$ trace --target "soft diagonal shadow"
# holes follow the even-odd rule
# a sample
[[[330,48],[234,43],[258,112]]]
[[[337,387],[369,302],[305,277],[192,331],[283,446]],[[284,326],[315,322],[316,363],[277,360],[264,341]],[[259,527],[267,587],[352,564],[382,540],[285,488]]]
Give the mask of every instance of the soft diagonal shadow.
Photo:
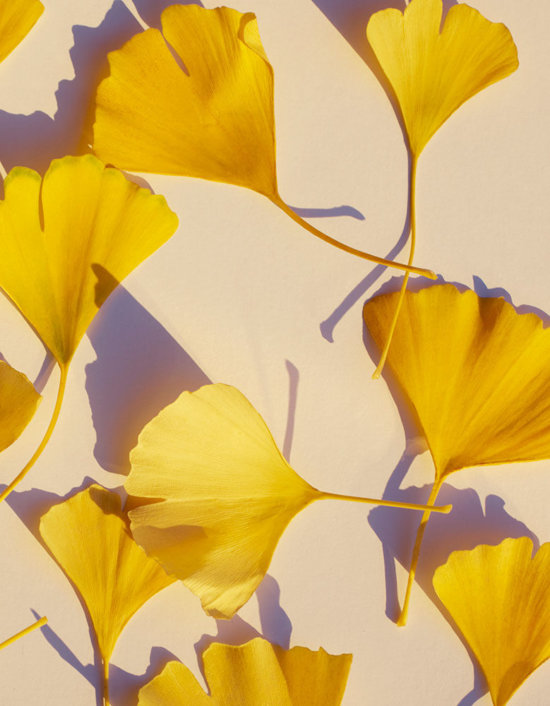
[[[95,94],[98,83],[108,72],[107,53],[121,46],[133,35],[142,28],[121,0],[115,0],[103,20],[98,27],[73,26],[74,44],[70,52],[75,74],[74,79],[61,81],[56,92],[57,110],[53,119],[45,113],[38,111],[30,115],[12,114],[0,110],[0,134],[9,135],[9,140],[3,140],[0,152],[0,160],[7,170],[17,165],[30,167],[43,173],[53,158],[85,153],[91,140]]]
[[[125,473],[129,471],[129,452],[136,445],[138,434],[147,423],[185,390],[195,390],[211,381],[176,341],[120,284],[100,310],[88,332],[89,337],[98,358],[86,367],[86,387],[89,397],[96,437],[94,455],[103,468],[112,472]]]

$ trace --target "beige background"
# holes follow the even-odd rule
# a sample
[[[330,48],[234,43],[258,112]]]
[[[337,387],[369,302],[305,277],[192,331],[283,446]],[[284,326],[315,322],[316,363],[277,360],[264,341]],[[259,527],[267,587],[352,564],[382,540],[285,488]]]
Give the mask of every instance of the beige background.
[[[0,704],[80,706],[94,705],[97,674],[86,618],[68,581],[32,535],[37,516],[53,502],[90,477],[108,487],[121,487],[129,453],[143,424],[184,389],[193,389],[211,379],[239,386],[263,415],[296,469],[312,484],[336,492],[381,496],[425,498],[434,472],[427,453],[403,458],[407,443],[402,421],[385,382],[370,379],[374,367],[363,343],[361,306],[392,275],[318,243],[262,198],[246,190],[185,178],[145,177],[181,217],[179,233],[125,282],[105,305],[76,354],[59,425],[43,457],[8,506],[0,507],[2,565],[1,636],[8,636],[33,620],[31,610],[48,616],[50,625],[1,653]],[[174,585],[150,601],[128,625],[115,650],[111,675],[113,706],[134,706],[138,687],[174,655],[199,675],[196,648],[216,638],[237,643],[259,633],[274,641],[355,654],[344,705],[471,706],[491,703],[468,653],[432,600],[415,585],[408,628],[399,630],[384,612],[395,607],[395,580],[402,597],[406,571],[390,557],[406,558],[418,515],[321,502],[298,516],[284,535],[262,589],[229,624],[203,616],[197,600],[181,585]],[[548,107],[550,60],[548,4],[507,0],[476,0],[476,6],[488,18],[506,22],[519,46],[520,71],[469,101],[436,135],[422,157],[418,177],[418,264],[432,267],[445,278],[487,292],[506,293],[516,305],[529,305],[550,313],[548,277],[550,194]],[[354,0],[232,0],[234,8],[256,11],[265,48],[275,70],[279,178],[282,196],[294,207],[314,210],[312,222],[341,240],[379,254],[395,251],[406,220],[406,153],[400,128],[384,91],[364,59],[363,28],[369,12],[398,2]],[[46,11],[31,34],[1,66],[0,159],[7,169],[19,163],[43,170],[51,158],[76,151],[85,106],[105,56],[140,27],[122,0],[44,0]],[[428,532],[421,578],[452,549],[532,532],[541,543],[549,539],[550,462],[461,471],[442,496],[457,506],[449,518],[434,518]],[[35,447],[51,413],[58,373],[44,368],[45,351],[14,309],[3,299],[0,303],[0,351],[9,362],[43,385],[44,402],[28,430],[0,459],[2,479],[10,479]],[[547,705],[550,667],[541,667],[512,700],[514,706]],[[154,23],[164,2],[128,0],[128,5]],[[387,570],[380,539],[369,523],[385,538]]]

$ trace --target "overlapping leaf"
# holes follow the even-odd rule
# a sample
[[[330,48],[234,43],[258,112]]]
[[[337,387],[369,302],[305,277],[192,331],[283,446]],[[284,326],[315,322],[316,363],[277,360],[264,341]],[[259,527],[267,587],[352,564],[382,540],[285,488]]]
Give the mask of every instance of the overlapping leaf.
[[[210,697],[205,694],[187,667],[177,662],[170,662],[161,674],[140,690],[138,706],[183,706],[191,703],[195,706],[260,706],[338,706],[342,700],[351,663],[352,656],[347,654],[336,656],[327,654],[322,648],[315,652],[300,646],[287,651],[259,638],[240,646],[232,646],[216,643],[208,647],[203,656],[204,672],[210,691]]]
[[[543,544],[533,558],[533,544],[528,537],[507,539],[497,546],[481,545],[470,551],[453,552],[445,565],[436,570],[433,581],[435,590],[478,660],[488,684],[494,706],[504,706],[529,675],[550,657],[550,591],[548,577],[550,573],[550,543]]]
[[[471,290],[461,292],[450,283],[406,293],[403,305],[403,314],[398,321],[388,359],[388,364],[408,399],[417,416],[435,464],[437,480],[464,467],[550,458],[550,330],[544,329],[541,319],[534,314],[518,314],[512,305],[501,298],[480,298]],[[364,319],[370,334],[379,348],[386,339],[398,294],[391,293],[375,297],[364,305]]]

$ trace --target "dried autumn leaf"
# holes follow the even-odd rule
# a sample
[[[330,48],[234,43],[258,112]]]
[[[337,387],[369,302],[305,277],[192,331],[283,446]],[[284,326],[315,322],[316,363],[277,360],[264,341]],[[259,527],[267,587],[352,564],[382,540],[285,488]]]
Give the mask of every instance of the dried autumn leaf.
[[[534,314],[520,314],[502,298],[480,298],[471,290],[461,292],[450,283],[406,293],[403,300],[403,313],[397,324],[387,362],[414,412],[428,444],[435,465],[435,482],[428,504],[435,501],[441,484],[449,474],[466,467],[490,464],[500,464],[550,458],[550,330],[543,328],[542,320]],[[379,349],[388,336],[399,292],[375,297],[364,305],[364,319],[369,332]],[[402,620],[406,620],[406,607],[427,517],[422,520],[414,549],[409,582]]]
[[[533,544],[528,537],[507,539],[497,546],[481,545],[470,551],[458,551],[451,554],[446,564],[436,570],[433,580],[435,591],[454,621],[478,660],[487,681],[494,706],[504,706],[526,678],[550,657],[550,594],[548,578],[550,571],[550,543],[543,544],[533,557]]]
[[[233,646],[216,643],[209,646],[203,654],[204,674],[211,693],[207,696],[187,667],[179,662],[169,662],[161,673],[139,691],[138,706],[183,706],[191,703],[195,706],[207,706],[212,703],[221,706],[294,706],[338,706],[342,700],[353,655],[329,655],[322,648],[316,652],[300,646],[285,650],[260,638],[255,639],[241,646]]]
[[[413,156],[418,157],[434,133],[462,104],[481,90],[513,73],[518,67],[517,50],[509,30],[502,24],[489,21],[475,9],[465,4],[458,4],[449,8],[442,27],[443,0],[412,0],[402,12],[392,7],[373,14],[367,28],[367,38],[396,95],[402,114]]]
[[[121,510],[121,501],[117,494],[95,484],[55,505],[41,517],[39,530],[45,544],[80,595],[88,611],[104,666],[105,699],[108,703],[108,672],[109,662],[118,637],[129,620],[145,602],[163,588],[173,583],[174,579],[168,576],[155,560],[148,558],[145,553],[132,538]]]
[[[109,54],[110,75],[100,83],[97,93],[93,148],[100,158],[121,168],[129,170],[195,177],[247,187],[267,197],[297,223],[326,242],[357,256],[379,263],[435,277],[431,272],[389,261],[360,251],[334,240],[299,217],[279,196],[276,175],[273,70],[263,49],[254,13],[242,13],[227,7],[207,9],[195,4],[169,6],[162,14],[162,31],[150,29],[136,35],[120,49]]]
[[[8,495],[26,474],[40,455],[53,431],[61,406],[70,362],[81,339],[100,307],[120,281],[167,240],[175,231],[178,221],[162,196],[154,195],[126,179],[122,173],[106,166],[91,154],[79,157],[65,157],[52,162],[43,179],[33,170],[21,167],[12,168],[4,183],[5,197],[0,203],[0,286],[15,304],[54,356],[60,367],[59,391],[51,422],[39,447],[16,478],[0,495],[0,502]]]
[[[27,35],[43,12],[44,7],[40,0],[4,0],[0,5],[0,62],[4,60],[23,39]]]
[[[17,371],[4,361],[0,361],[0,452],[7,448],[19,437],[34,415],[41,397],[32,384],[25,375]]]
[[[408,264],[412,266],[416,243],[416,175],[418,158],[431,137],[459,106],[478,92],[514,72],[518,66],[517,50],[509,31],[503,24],[490,22],[476,10],[463,3],[454,5],[447,12],[442,29],[443,0],[411,0],[403,12],[393,8],[382,10],[372,15],[367,28],[367,38],[397,98],[408,138],[411,155],[409,198],[411,233],[411,246]],[[392,325],[389,330],[374,377],[379,377],[387,356],[402,303],[402,295],[396,302]],[[402,292],[406,291],[408,276],[406,272],[402,286]]]
[[[278,540],[294,515],[317,499],[339,499],[421,509],[425,507],[324,493],[310,486],[285,461],[260,415],[240,392],[231,386],[217,384],[205,386],[193,393],[185,392],[173,403],[160,412],[144,429],[130,457],[132,468],[125,485],[133,509],[129,513],[134,538],[171,573],[181,579],[199,597],[206,612],[218,618],[230,618],[251,596],[266,573]],[[447,513],[450,507],[440,509]]]

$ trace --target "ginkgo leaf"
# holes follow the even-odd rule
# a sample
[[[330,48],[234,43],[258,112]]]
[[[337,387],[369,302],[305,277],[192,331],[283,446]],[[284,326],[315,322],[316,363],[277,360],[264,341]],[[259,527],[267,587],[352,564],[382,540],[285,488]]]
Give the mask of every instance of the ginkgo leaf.
[[[32,418],[41,399],[40,395],[25,375],[17,371],[4,361],[0,361],[0,452],[12,444],[21,434]]]
[[[305,221],[282,200],[278,192],[276,170],[273,80],[273,71],[262,46],[255,15],[224,7],[208,9],[195,4],[169,6],[162,13],[162,31],[149,29],[134,36],[120,49],[109,54],[110,75],[101,82],[97,92],[93,147],[98,157],[122,169],[202,178],[249,188],[267,197],[293,220],[318,238],[353,255],[375,262],[435,278],[431,271],[395,263],[340,243]]]
[[[429,447],[435,465],[435,482],[427,505],[434,503],[442,483],[449,474],[464,467],[525,461],[550,458],[550,330],[543,328],[542,320],[534,314],[518,314],[512,305],[501,298],[480,298],[471,290],[461,292],[450,283],[404,293],[402,315],[397,322],[387,362],[415,414]],[[383,346],[393,321],[396,303],[402,293],[391,293],[375,297],[364,305],[364,319],[369,332],[378,348]],[[413,551],[406,596],[399,624],[405,624],[410,593],[426,524],[429,516],[425,514],[421,521]]]
[[[518,66],[517,50],[508,29],[503,25],[490,22],[476,10],[463,3],[451,6],[440,31],[443,9],[442,0],[410,0],[403,13],[393,7],[373,14],[367,28],[367,37],[398,101],[406,130],[411,154],[409,183],[410,245],[409,266],[413,265],[416,242],[416,181],[418,158],[431,137],[457,108],[482,89],[512,73]],[[406,272],[401,289],[401,295],[396,301],[393,317],[374,377],[380,377],[392,340],[393,332],[399,316],[408,277]]]
[[[0,204],[0,285],[17,306],[61,365],[69,364],[80,340],[100,307],[119,282],[172,235],[177,226],[177,217],[171,212],[162,196],[154,195],[126,179],[122,173],[106,166],[91,154],[80,157],[65,157],[52,162],[43,179],[35,171],[21,167],[12,168],[5,181],[5,199]]]
[[[396,328],[387,362],[416,414],[432,455],[438,480],[464,467],[550,458],[550,330],[543,328],[542,320],[534,313],[520,314],[502,298],[480,298],[471,290],[460,292],[454,285],[444,284],[406,293],[401,317]],[[375,297],[364,305],[364,317],[368,330],[379,348],[385,339],[398,293],[391,293]]]
[[[533,557],[533,543],[527,536],[516,539],[507,539],[497,546],[481,545],[470,551],[458,551],[451,554],[446,564],[436,570],[433,580],[435,591],[454,621],[478,660],[487,681],[494,706],[504,706],[527,677],[550,657],[550,590],[548,578],[550,571],[550,543],[543,544]]]
[[[231,386],[217,384],[204,386],[194,393],[185,392],[173,403],[160,412],[144,429],[130,457],[132,468],[125,485],[129,495],[131,527],[135,539],[171,573],[181,579],[199,597],[206,612],[218,618],[229,618],[248,600],[264,577],[279,538],[294,515],[317,499],[331,498],[422,509],[426,507],[324,493],[310,486],[285,461],[260,415],[242,394]]]
[[[4,60],[23,39],[27,35],[43,12],[44,7],[40,0],[4,0],[0,5],[0,62]]]
[[[54,506],[43,515],[40,521],[40,533],[47,547],[82,598],[89,614],[105,669],[105,689],[108,702],[108,664],[117,640],[127,622],[147,600],[174,581],[154,559],[150,559],[132,538],[121,510],[121,502],[118,495],[97,485],[93,485]]]
[[[277,193],[275,162],[275,136],[273,106],[273,72],[262,47],[255,18],[252,13],[243,14],[226,6],[209,10],[193,4],[170,6],[162,14],[162,31],[149,29],[133,37],[122,49],[109,54],[110,76],[100,84],[97,95],[96,120],[94,128],[94,149],[100,158],[130,170],[187,175],[249,187],[271,197]],[[167,42],[184,64],[185,70],[175,59]]]
[[[183,706],[191,703],[195,706],[237,706],[337,706],[342,700],[353,655],[345,654],[336,656],[327,654],[322,648],[315,652],[301,646],[286,650],[258,637],[243,645],[233,646],[217,643],[210,645],[203,654],[204,674],[211,693],[209,697],[205,694],[188,668],[179,662],[170,662],[159,675],[140,690],[138,706]]]
[[[397,97],[413,155],[417,157],[437,130],[462,104],[481,90],[511,74],[518,66],[517,50],[509,31],[503,24],[490,22],[473,8],[461,3],[450,8],[441,29],[443,6],[442,0],[411,0],[403,12],[393,8],[382,10],[372,15],[367,28],[367,37],[376,56]]]

